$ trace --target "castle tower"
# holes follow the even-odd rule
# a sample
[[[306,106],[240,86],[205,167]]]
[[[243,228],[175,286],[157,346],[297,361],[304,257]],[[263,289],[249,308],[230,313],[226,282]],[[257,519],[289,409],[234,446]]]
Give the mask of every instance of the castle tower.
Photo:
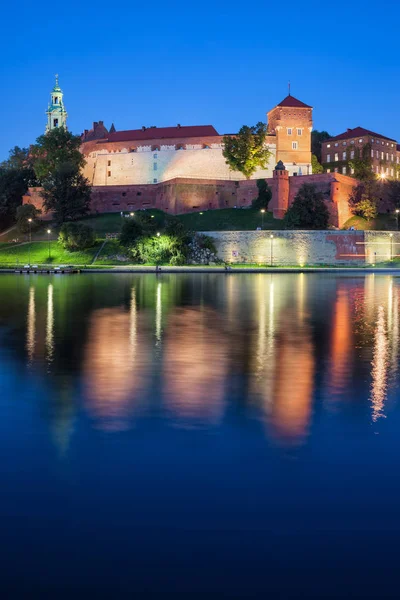
[[[272,198],[268,209],[272,211],[275,219],[283,219],[289,205],[289,173],[282,161],[279,161],[276,166],[273,172],[272,193]]]
[[[295,174],[300,175],[311,174],[311,145],[312,117],[312,107],[302,102],[289,94],[286,98],[270,111],[267,113],[268,125],[268,135],[276,135],[276,162],[282,161],[291,175]]]
[[[46,133],[58,127],[63,127],[67,128],[67,113],[63,101],[63,92],[59,86],[58,79],[58,75],[56,75],[55,85],[51,93],[51,99],[50,103],[46,112],[48,120],[46,127]]]

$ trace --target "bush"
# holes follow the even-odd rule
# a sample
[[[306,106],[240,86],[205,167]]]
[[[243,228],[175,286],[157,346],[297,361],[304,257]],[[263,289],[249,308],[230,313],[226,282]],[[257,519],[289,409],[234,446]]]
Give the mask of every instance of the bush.
[[[311,184],[303,184],[297,194],[292,205],[290,206],[285,215],[285,223],[287,228],[322,229],[326,229],[329,221],[329,211],[325,204],[322,193],[317,191],[315,185]]]
[[[119,238],[120,244],[128,248],[134,245],[137,239],[143,235],[143,227],[139,219],[132,217],[133,218],[126,219],[123,224]]]
[[[214,242],[212,238],[203,234],[198,234],[195,236],[197,244],[200,249],[206,249],[213,253],[214,254],[218,253],[217,252]]]
[[[82,250],[90,247],[95,244],[96,238],[94,230],[89,226],[79,223],[69,222],[62,225],[58,239],[63,248],[71,251]]]
[[[252,201],[252,208],[259,210],[268,208],[268,205],[272,197],[272,192],[265,179],[258,179],[257,182],[258,193],[258,197]]]
[[[34,205],[30,204],[26,204],[18,207],[16,211],[16,218],[18,230],[22,233],[27,233],[30,231],[35,231],[39,229],[41,225],[41,223],[38,218],[41,213]],[[31,223],[29,223],[28,219],[32,219]]]
[[[142,262],[147,263],[159,264],[164,263],[169,263],[173,256],[181,257],[180,255],[184,256],[184,248],[181,240],[175,237],[166,235],[147,237],[144,236],[138,239],[132,251],[134,256]],[[180,261],[180,258],[175,259]]]

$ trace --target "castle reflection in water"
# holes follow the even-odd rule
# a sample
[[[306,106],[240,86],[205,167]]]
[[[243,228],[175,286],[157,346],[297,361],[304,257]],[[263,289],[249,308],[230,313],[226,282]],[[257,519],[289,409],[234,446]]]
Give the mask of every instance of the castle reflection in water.
[[[398,384],[399,300],[400,286],[392,276],[370,274],[355,277],[308,274],[249,274],[164,275],[103,275],[88,277],[7,279],[8,294],[0,309],[1,347],[7,344],[19,362],[21,385],[28,385],[31,377],[40,382],[52,433],[60,448],[67,450],[77,412],[83,411],[94,426],[110,432],[133,428],[138,420],[154,417],[166,420],[173,426],[217,428],[224,419],[234,421],[236,411],[245,412],[249,420],[258,420],[271,442],[290,446],[304,443],[319,411],[331,411],[333,416],[344,409],[367,415],[373,427],[391,412],[389,398]]]

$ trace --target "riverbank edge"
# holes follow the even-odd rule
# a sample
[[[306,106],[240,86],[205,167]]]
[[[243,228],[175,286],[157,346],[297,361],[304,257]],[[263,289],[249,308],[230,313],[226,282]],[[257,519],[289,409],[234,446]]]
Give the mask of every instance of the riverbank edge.
[[[384,274],[395,274],[400,276],[400,268],[392,267],[288,267],[248,267],[230,267],[226,269],[222,267],[193,266],[173,267],[165,266],[161,267],[151,266],[134,266],[125,268],[119,267],[83,268],[76,267],[72,268],[74,273],[88,274],[102,274],[151,273],[155,274],[172,273],[196,273],[200,274],[205,273],[220,273],[224,274],[241,273],[261,273],[265,274],[284,273],[340,273],[363,274],[367,273]],[[20,270],[0,268],[0,274],[28,274],[32,275],[37,274],[53,274],[61,275],[61,273],[46,273],[22,272]]]

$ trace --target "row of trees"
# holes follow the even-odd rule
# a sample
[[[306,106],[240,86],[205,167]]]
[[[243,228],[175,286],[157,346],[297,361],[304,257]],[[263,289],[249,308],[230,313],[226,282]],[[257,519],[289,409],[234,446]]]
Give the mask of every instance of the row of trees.
[[[80,151],[81,138],[72,134],[62,127],[53,130],[37,139],[35,144],[29,148],[21,148],[17,146],[10,151],[8,159],[0,164],[0,231],[15,222],[18,207],[21,205],[22,197],[29,187],[39,186],[43,188],[44,209],[54,211],[54,217],[57,224],[80,217],[89,212],[90,190],[89,182],[83,177],[81,170],[85,163],[84,157]],[[19,212],[31,218],[33,214],[32,208]]]

